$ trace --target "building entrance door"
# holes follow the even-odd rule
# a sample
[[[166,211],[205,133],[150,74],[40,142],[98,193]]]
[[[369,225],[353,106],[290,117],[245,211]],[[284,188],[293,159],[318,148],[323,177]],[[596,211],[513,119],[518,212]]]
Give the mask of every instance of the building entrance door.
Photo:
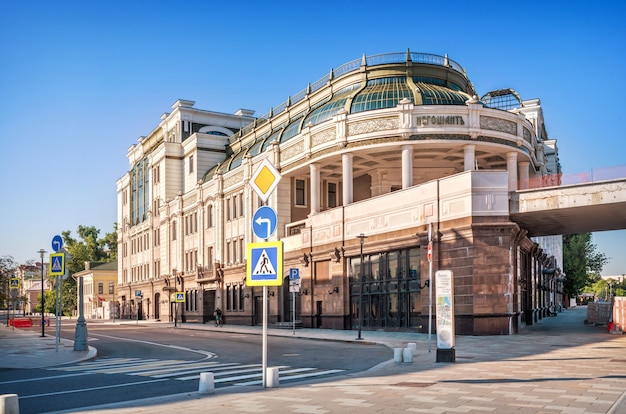
[[[208,323],[213,317],[213,313],[216,308],[216,291],[212,290],[204,289],[202,296],[202,319],[203,323]]]

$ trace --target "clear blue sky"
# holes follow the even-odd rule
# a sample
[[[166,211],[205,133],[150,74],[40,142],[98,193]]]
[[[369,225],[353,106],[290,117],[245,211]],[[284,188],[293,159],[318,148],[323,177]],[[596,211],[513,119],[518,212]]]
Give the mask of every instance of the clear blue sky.
[[[121,1],[4,1],[0,1],[0,178],[2,197],[0,204],[0,256],[11,255],[19,262],[38,259],[38,249],[51,250],[51,237],[69,229],[75,237],[78,225],[94,225],[104,234],[113,230],[116,219],[116,182],[128,169],[126,150],[141,136],[149,134],[176,99],[196,100],[196,107],[230,114],[243,107],[263,114],[338,66],[366,54],[411,51],[446,55],[465,67],[479,94],[508,86],[518,91],[523,99],[541,98],[549,136],[558,140],[561,163],[566,174],[625,164],[624,108],[626,63],[626,2],[542,1],[513,2],[479,1],[311,2]],[[596,248],[611,258],[602,275],[626,274],[626,231],[594,233]]]

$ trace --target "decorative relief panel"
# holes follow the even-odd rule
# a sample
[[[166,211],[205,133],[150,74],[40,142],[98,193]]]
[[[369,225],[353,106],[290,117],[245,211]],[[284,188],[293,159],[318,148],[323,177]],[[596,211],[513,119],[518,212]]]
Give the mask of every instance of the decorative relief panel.
[[[228,188],[237,184],[242,183],[244,178],[243,173],[244,172],[239,172],[239,173],[229,176],[223,180],[223,188]]]
[[[304,143],[301,139],[299,142],[286,148],[280,152],[281,160],[286,160],[295,157],[304,153]]]
[[[517,135],[517,124],[513,122],[502,119],[485,116],[480,116],[480,128],[491,130],[503,132],[514,135]]]
[[[196,203],[197,199],[196,197],[191,197],[183,199],[183,208],[185,208],[193,205]]]
[[[532,135],[530,131],[526,128],[524,128],[523,131],[523,136],[526,141],[530,143],[532,143]]]
[[[332,141],[335,139],[335,130],[334,128],[330,128],[317,133],[312,135],[311,140],[311,146],[314,147],[321,144]]]
[[[399,128],[399,119],[396,117],[392,118],[385,118],[372,120],[368,120],[359,122],[352,123],[348,125],[348,136],[356,135],[375,132],[380,131],[390,130]]]

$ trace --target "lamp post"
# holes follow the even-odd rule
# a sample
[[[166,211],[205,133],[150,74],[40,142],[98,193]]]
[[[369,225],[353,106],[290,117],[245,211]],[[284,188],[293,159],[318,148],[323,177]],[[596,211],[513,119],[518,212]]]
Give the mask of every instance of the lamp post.
[[[359,284],[360,287],[359,292],[359,307],[358,311],[359,315],[359,322],[358,335],[357,340],[361,340],[363,339],[361,335],[362,330],[363,312],[363,269],[364,265],[363,250],[364,239],[368,237],[361,233],[358,237],[360,240],[360,261]]]
[[[45,304],[44,295],[44,256],[46,252],[44,249],[41,249],[37,252],[40,254],[41,262],[41,329],[42,331],[41,336],[44,337],[45,335],[45,331],[44,308],[44,302]]]
[[[177,327],[177,320],[178,306],[178,302],[176,297],[177,291],[177,282],[178,280],[177,273],[176,269],[173,269],[173,274],[175,281],[175,290],[174,292],[175,296],[174,295],[175,300],[173,308],[174,314],[174,326]]]

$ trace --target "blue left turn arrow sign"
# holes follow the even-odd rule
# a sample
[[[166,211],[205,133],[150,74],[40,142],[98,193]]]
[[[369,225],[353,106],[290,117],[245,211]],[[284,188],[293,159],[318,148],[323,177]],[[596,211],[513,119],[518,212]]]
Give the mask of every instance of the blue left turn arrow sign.
[[[271,207],[267,206],[262,206],[258,209],[257,209],[253,217],[252,223],[253,231],[256,236],[261,239],[267,239],[271,237],[276,230],[277,224],[277,216],[275,211]]]

